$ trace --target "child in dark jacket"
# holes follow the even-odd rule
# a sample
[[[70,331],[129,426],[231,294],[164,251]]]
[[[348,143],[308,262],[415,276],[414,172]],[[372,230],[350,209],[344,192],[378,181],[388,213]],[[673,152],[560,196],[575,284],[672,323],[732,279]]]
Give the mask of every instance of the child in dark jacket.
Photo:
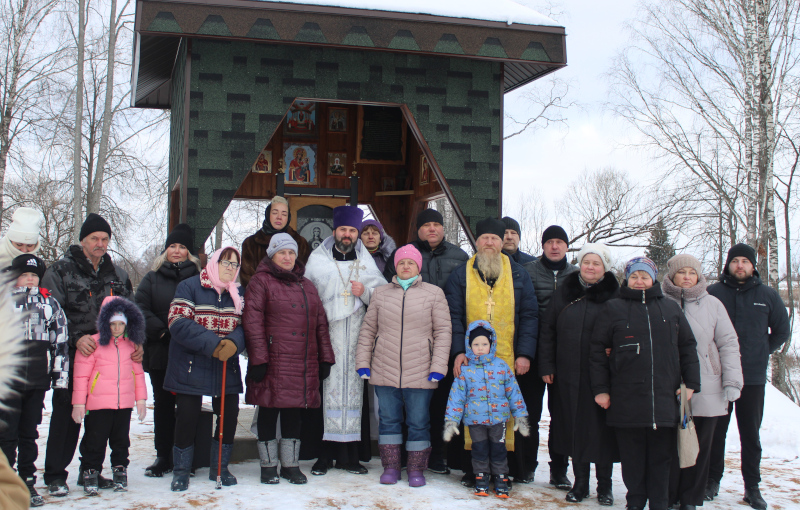
[[[496,497],[509,498],[507,454],[505,441],[508,420],[513,416],[514,420],[513,430],[518,431],[524,436],[528,436],[530,431],[527,419],[528,413],[519,387],[513,372],[505,362],[496,356],[496,334],[488,321],[478,320],[469,325],[465,338],[466,355],[469,363],[461,367],[461,374],[452,384],[446,411],[444,437],[446,442],[459,432],[458,424],[462,421],[468,427],[472,442],[472,462],[475,475],[475,495],[488,497],[489,477],[493,473]]]
[[[0,447],[7,457],[12,468],[17,461],[17,471],[28,487],[31,497],[31,506],[41,506],[45,503],[34,487],[36,480],[35,462],[38,456],[38,426],[42,420],[43,403],[45,394],[50,388],[67,388],[69,381],[69,364],[66,317],[58,301],[45,289],[38,286],[46,268],[42,260],[31,254],[17,256],[6,270],[16,281],[12,296],[17,314],[21,318],[24,337],[24,349],[20,354],[24,361],[17,378],[10,386],[16,392],[3,402],[8,409],[0,409],[0,417],[6,424],[0,431]]]
[[[79,350],[76,356],[72,398],[73,408],[72,418],[78,424],[86,417],[85,432],[80,445],[81,469],[84,474],[84,493],[89,496],[98,496],[98,478],[105,458],[106,444],[110,445],[114,487],[115,492],[127,492],[127,471],[130,442],[129,433],[132,409],[135,403],[139,420],[143,421],[146,415],[146,405],[147,392],[142,364],[132,360],[131,356],[137,345],[143,345],[145,338],[145,323],[143,315],[136,305],[125,298],[110,296],[105,298],[97,319],[97,334],[92,336],[98,347],[88,356],[84,356]]]

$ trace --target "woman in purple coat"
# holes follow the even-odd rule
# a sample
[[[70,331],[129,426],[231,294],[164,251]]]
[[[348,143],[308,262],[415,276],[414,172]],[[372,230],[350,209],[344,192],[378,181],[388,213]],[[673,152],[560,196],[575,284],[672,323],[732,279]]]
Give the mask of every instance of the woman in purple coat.
[[[328,322],[319,296],[311,281],[304,277],[304,264],[297,259],[298,245],[289,234],[281,233],[273,236],[267,250],[267,256],[262,259],[246,290],[243,319],[249,363],[246,381],[246,403],[258,405],[258,448],[261,461],[261,483],[279,484],[277,465],[281,464],[280,476],[296,484],[306,483],[308,478],[299,470],[300,438],[303,410],[321,407],[320,382],[328,376],[335,361],[328,331]],[[277,440],[277,423],[280,416],[282,439]]]

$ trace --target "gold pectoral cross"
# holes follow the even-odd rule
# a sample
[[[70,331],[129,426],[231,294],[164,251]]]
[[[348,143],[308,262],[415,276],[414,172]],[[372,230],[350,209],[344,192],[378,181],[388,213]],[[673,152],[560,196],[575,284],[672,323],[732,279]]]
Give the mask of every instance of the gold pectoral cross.
[[[347,305],[348,303],[348,296],[353,295],[349,292],[348,292],[346,288],[345,288],[343,292],[339,295],[344,296],[344,304]]]
[[[485,302],[487,306],[487,313],[489,322],[491,322],[493,317],[493,309],[496,303],[492,298],[492,292],[490,292],[488,298]]]

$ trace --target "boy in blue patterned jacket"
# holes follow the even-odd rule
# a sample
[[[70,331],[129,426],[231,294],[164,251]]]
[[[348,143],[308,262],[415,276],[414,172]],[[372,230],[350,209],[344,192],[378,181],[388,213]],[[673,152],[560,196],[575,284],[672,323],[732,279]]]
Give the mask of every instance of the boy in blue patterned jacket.
[[[475,475],[475,495],[488,496],[490,474],[494,474],[495,494],[501,498],[508,498],[508,467],[505,441],[507,421],[513,416],[515,421],[514,430],[525,436],[529,436],[528,412],[514,374],[505,361],[496,356],[496,334],[488,321],[479,320],[470,324],[465,335],[466,353],[468,364],[461,367],[461,375],[454,380],[449,396],[445,419],[444,440],[448,441],[459,432],[458,424],[462,421],[468,427],[472,442],[472,462]]]

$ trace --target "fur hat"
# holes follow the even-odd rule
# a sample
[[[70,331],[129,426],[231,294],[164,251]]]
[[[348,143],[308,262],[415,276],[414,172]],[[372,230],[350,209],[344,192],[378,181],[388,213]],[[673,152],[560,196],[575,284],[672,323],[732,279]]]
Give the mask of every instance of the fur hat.
[[[604,266],[604,271],[608,272],[611,268],[611,256],[609,248],[605,245],[601,243],[586,243],[577,254],[577,259],[579,267],[584,257],[589,254],[594,254],[599,256]]]
[[[14,213],[7,234],[8,238],[14,242],[26,244],[38,244],[40,236],[40,229],[44,219],[41,213],[37,210],[26,207],[19,207]]]
[[[418,270],[422,270],[422,257],[418,249],[411,244],[408,244],[398,249],[395,253],[394,259],[394,263],[395,269],[400,261],[404,259],[411,259],[417,264]]]
[[[116,296],[109,296],[104,299],[96,321],[96,327],[99,334],[99,344],[104,346],[109,344],[112,337],[110,327],[113,318],[118,315],[124,315],[127,319],[127,336],[135,345],[143,345],[145,341],[145,320],[143,314],[135,304],[127,299]]]

